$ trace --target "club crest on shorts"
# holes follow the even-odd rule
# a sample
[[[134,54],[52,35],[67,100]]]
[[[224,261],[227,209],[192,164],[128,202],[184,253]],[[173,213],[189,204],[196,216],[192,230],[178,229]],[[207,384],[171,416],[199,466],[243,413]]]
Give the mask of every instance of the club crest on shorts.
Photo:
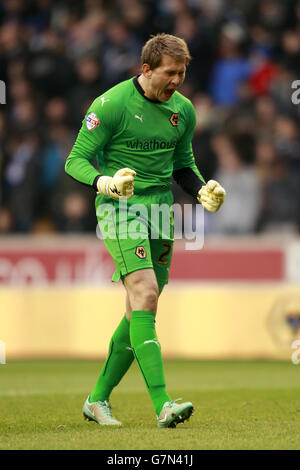
[[[147,258],[146,257],[146,251],[144,247],[142,246],[137,246],[135,252],[136,255],[141,259]]]
[[[94,129],[99,126],[99,120],[98,116],[94,113],[90,113],[86,116],[85,120],[86,122],[86,126],[89,131]]]
[[[179,121],[179,114],[177,113],[172,113],[171,118],[170,116],[170,121],[172,125],[176,127],[177,125],[178,127]]]

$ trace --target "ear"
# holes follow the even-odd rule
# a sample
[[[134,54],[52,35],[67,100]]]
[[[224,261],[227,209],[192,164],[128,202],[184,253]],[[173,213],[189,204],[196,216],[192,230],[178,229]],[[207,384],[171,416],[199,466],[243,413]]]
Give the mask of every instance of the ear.
[[[151,78],[152,74],[152,70],[150,68],[149,64],[146,63],[142,65],[142,72],[145,77],[149,79]]]

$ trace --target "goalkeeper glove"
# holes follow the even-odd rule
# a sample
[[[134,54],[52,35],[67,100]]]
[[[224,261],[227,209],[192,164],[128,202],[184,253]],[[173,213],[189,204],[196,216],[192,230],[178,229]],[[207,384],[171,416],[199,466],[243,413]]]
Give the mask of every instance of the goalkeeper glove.
[[[205,209],[211,212],[215,212],[219,210],[224,201],[226,196],[226,192],[224,188],[220,184],[214,180],[209,180],[207,184],[200,189],[198,193],[197,199],[202,205]]]
[[[137,173],[133,170],[128,168],[124,168],[119,170],[115,173],[113,177],[107,176],[102,176],[98,179],[97,184],[98,194],[102,194],[117,199],[123,198],[128,199],[132,197],[134,193],[134,177]]]

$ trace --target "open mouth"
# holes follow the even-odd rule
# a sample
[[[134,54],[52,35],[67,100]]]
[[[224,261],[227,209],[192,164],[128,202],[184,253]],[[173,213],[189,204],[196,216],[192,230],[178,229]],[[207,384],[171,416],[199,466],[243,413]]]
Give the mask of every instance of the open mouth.
[[[168,99],[172,96],[175,91],[175,89],[166,89],[164,92]]]

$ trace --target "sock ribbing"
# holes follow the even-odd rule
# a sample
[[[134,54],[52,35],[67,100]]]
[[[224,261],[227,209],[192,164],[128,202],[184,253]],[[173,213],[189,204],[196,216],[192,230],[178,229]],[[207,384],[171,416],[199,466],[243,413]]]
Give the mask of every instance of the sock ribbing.
[[[171,400],[166,391],[162,357],[161,352],[161,348],[157,338],[155,327],[155,313],[148,311],[136,311],[132,311],[130,323],[130,339],[138,365],[142,374],[157,415],[159,414],[164,403]]]
[[[112,336],[109,347],[109,353],[101,371],[97,382],[90,396],[90,402],[108,400],[113,389],[121,380],[127,371],[134,359],[133,352],[131,348],[129,332],[129,323],[125,315]]]

